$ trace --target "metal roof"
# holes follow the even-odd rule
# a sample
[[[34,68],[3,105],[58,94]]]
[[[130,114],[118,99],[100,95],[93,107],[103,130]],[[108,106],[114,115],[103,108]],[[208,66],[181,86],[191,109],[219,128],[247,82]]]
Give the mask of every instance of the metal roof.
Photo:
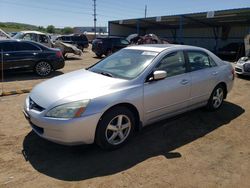
[[[173,15],[154,17],[140,18],[120,20],[111,21],[108,23],[114,24],[118,24],[122,26],[129,27],[133,27],[133,28],[139,24],[139,27],[143,29],[144,28],[146,29],[152,27],[156,28],[171,29],[175,29],[179,28],[180,22],[182,23],[183,27],[187,28],[200,27],[215,27],[228,26],[228,24],[233,25],[243,25],[250,26],[250,7],[244,8],[233,9],[202,12],[185,14]]]

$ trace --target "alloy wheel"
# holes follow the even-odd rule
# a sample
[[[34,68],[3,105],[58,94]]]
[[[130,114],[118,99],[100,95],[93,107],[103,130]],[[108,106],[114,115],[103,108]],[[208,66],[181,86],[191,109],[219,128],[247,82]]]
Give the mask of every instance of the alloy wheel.
[[[219,108],[223,101],[224,93],[223,89],[219,87],[219,88],[216,89],[213,96],[213,100],[212,98],[213,102],[212,103],[214,108],[216,109]]]
[[[45,62],[40,62],[36,65],[35,69],[37,74],[41,76],[46,76],[50,74],[51,72],[51,65],[49,63]]]
[[[124,115],[119,115],[115,117],[109,122],[109,123],[106,129],[105,134],[106,139],[108,142],[109,143],[113,145],[117,145],[123,143],[129,135],[131,130],[131,126],[132,126],[131,122],[128,116]]]

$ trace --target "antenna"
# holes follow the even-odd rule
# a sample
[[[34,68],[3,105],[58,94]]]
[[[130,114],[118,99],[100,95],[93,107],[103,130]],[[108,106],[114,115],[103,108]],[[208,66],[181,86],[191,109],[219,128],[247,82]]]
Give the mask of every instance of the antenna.
[[[145,19],[147,16],[147,5],[145,5]]]

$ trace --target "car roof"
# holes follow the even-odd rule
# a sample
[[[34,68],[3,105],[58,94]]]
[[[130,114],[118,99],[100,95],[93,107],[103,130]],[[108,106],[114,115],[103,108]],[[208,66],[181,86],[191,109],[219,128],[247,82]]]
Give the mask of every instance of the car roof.
[[[186,45],[170,44],[147,44],[145,45],[135,45],[126,47],[126,49],[140,50],[149,51],[157,52],[159,53],[165,50],[169,49],[173,49],[173,48],[181,50],[200,50],[204,51],[205,49],[199,47]]]
[[[45,35],[47,34],[37,31],[20,31],[20,32],[25,34],[30,33],[38,34]]]
[[[97,39],[126,39],[124,37],[112,36],[101,36],[99,37],[95,38]]]
[[[0,43],[11,42],[20,42],[24,40],[14,39],[3,39],[5,40],[0,40]]]

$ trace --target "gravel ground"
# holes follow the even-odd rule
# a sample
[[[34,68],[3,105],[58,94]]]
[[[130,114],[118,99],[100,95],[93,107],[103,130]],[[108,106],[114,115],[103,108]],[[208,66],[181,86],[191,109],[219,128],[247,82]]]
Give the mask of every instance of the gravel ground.
[[[110,152],[103,151],[94,145],[69,147],[55,144],[42,139],[33,133],[22,113],[23,102],[27,94],[17,95],[0,98],[0,187],[99,187],[196,187],[249,187],[250,183],[250,99],[250,83],[248,78],[236,78],[234,87],[222,108],[216,112],[208,112],[203,109],[198,109],[173,118],[156,123],[146,127],[121,149]],[[8,73],[4,87],[4,91],[31,87],[44,80],[37,77],[32,73],[25,74],[21,73]],[[81,58],[72,58],[66,62],[65,68],[53,74],[53,76],[86,67],[98,61],[93,53],[87,50]]]

